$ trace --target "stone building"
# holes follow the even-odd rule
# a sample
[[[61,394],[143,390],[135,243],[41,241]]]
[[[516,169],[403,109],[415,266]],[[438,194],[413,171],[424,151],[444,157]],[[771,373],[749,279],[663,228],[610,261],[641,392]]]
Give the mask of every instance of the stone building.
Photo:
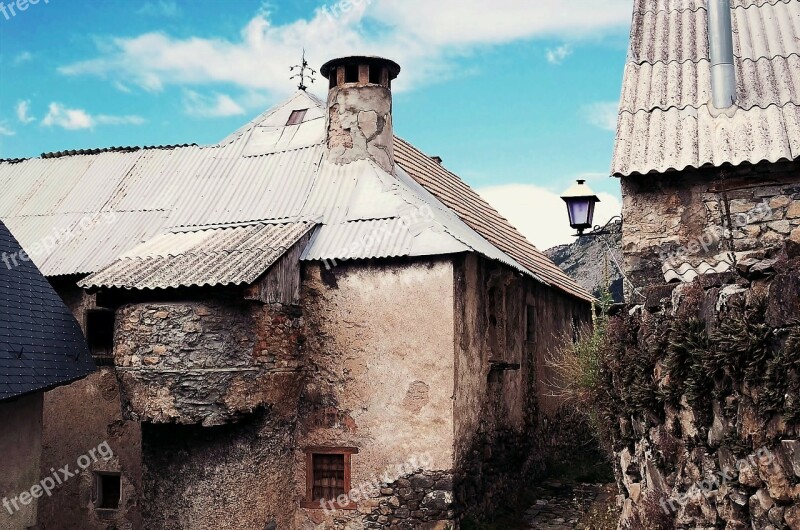
[[[106,365],[86,382],[46,400],[45,434],[73,441],[53,449],[49,459],[105,429],[118,457],[122,493],[116,514],[99,514],[78,487],[48,502],[52,522],[40,528],[60,528],[56,514],[61,509],[74,527],[172,529],[449,528],[466,515],[481,518],[518,493],[523,480],[542,471],[559,404],[546,396],[544,354],[591,319],[591,296],[563,273],[444,165],[393,134],[391,85],[401,68],[391,61],[372,57],[351,57],[328,62],[321,70],[331,83],[326,103],[301,90],[215,145],[132,148],[47,154],[38,159],[0,162],[0,183],[12,192],[0,198],[0,212],[27,248],[52,236],[48,252],[31,253],[81,321],[96,358]],[[85,432],[64,432],[65,405],[83,402]]]
[[[623,198],[623,255],[628,280],[629,311],[612,324],[610,335],[614,345],[609,378],[616,387],[611,405],[620,425],[613,427],[624,507],[621,528],[800,529],[800,230],[800,0],[706,0],[673,2],[634,1],[631,47],[625,71],[612,173],[621,179]]]
[[[688,280],[705,272],[730,270],[736,258],[767,245],[800,238],[800,202],[800,171],[797,160],[800,155],[800,28],[800,3],[796,0],[775,1],[732,0],[730,7],[731,70],[735,72],[734,103],[717,109],[712,100],[712,71],[723,64],[709,52],[708,5],[718,1],[697,0],[684,2],[635,2],[630,54],[625,72],[612,174],[621,179],[623,198],[625,267],[632,283],[639,288],[655,282]]]
[[[39,499],[52,493],[71,474],[81,469],[99,469],[114,456],[102,448],[76,465],[75,461],[62,463],[57,473],[50,471],[41,476],[43,401],[44,392],[86,377],[93,372],[94,366],[82,334],[71,313],[0,220],[0,356],[0,451],[3,461],[0,476],[0,530],[25,530],[36,525]],[[65,465],[69,465],[65,472],[61,471]]]

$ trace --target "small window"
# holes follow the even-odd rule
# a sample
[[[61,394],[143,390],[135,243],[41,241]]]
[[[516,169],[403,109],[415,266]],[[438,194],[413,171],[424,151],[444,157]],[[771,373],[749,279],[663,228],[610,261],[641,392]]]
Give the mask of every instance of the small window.
[[[288,120],[286,125],[288,126],[301,124],[306,116],[308,109],[303,109],[301,110],[296,110],[292,112]]]
[[[341,454],[314,454],[312,458],[313,468],[313,481],[312,500],[316,500],[325,499],[325,500],[336,499],[341,495],[346,494],[345,481],[345,455]]]
[[[304,508],[322,509],[325,503],[334,502],[337,509],[352,509],[356,506],[348,500],[341,502],[351,490],[351,456],[359,451],[354,448],[308,448],[306,452],[307,476],[307,487],[306,500],[303,504]]]
[[[535,307],[530,304],[526,306],[526,325],[525,330],[526,342],[531,344],[536,342],[536,320]]]
[[[101,360],[113,358],[114,328],[114,314],[113,310],[105,309],[94,309],[88,311],[86,315],[86,335],[88,344],[91,352],[94,357]]]
[[[382,67],[376,65],[372,65],[369,69],[369,82],[372,84],[380,85],[381,81]]]
[[[95,507],[99,509],[115,510],[119,509],[121,497],[121,475],[118,473],[96,473],[95,478]]]
[[[345,65],[345,83],[359,83],[359,65]]]

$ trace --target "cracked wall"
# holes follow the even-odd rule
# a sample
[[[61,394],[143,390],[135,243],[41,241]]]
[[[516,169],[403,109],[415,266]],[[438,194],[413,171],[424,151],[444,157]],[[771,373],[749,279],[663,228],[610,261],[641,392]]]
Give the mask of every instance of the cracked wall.
[[[328,135],[328,160],[338,164],[345,164],[359,160],[372,160],[389,173],[394,174],[393,134],[392,119],[392,98],[390,89],[377,85],[366,86],[345,86],[331,89],[329,96],[327,125]]]
[[[415,471],[446,476],[453,467],[454,317],[453,266],[447,258],[428,261],[363,262],[342,264],[329,272],[316,263],[307,265],[302,296],[308,329],[310,374],[304,389],[295,457],[295,500],[305,499],[306,471],[304,447],[315,446],[359,448],[352,458],[352,487],[371,482],[395,467],[416,458]],[[299,509],[292,529],[336,528],[424,528],[442,528],[451,515],[436,493],[423,507],[420,500],[436,489],[435,482],[450,490],[448,483],[426,479],[419,482],[419,491],[402,491],[400,499],[394,493],[359,499],[357,509],[326,514],[321,510]],[[390,502],[381,510],[381,502]]]

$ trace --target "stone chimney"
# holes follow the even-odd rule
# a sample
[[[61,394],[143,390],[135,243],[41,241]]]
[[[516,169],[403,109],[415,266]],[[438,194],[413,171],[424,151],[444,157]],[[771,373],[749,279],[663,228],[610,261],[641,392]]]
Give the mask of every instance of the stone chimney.
[[[377,57],[356,56],[331,60],[323,65],[320,71],[329,81],[327,128],[328,159],[337,164],[346,164],[358,160],[371,159],[389,173],[394,173],[394,168],[391,83],[399,74],[401,66],[390,60]]]

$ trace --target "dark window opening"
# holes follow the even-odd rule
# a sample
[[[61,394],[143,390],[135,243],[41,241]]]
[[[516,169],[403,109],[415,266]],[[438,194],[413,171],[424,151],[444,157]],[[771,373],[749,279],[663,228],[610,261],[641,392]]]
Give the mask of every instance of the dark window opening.
[[[372,65],[369,69],[369,82],[372,84],[377,84],[377,85],[381,84],[382,67],[376,65]]]
[[[297,125],[302,123],[307,113],[308,109],[303,109],[301,110],[296,110],[292,112],[287,122],[286,126]]]
[[[577,344],[581,337],[582,332],[582,328],[581,321],[576,315],[573,315],[572,323],[573,337],[573,343]]]
[[[345,65],[345,83],[359,83],[359,65]]]
[[[329,89],[332,89],[336,87],[338,83],[338,69],[334,69],[330,74],[329,83]]]
[[[114,314],[113,310],[105,309],[94,309],[88,311],[86,315],[86,337],[91,353],[97,360],[112,359],[113,355],[114,331]]]
[[[121,475],[118,473],[97,473],[95,476],[95,507],[101,509],[118,510],[121,498]]]

